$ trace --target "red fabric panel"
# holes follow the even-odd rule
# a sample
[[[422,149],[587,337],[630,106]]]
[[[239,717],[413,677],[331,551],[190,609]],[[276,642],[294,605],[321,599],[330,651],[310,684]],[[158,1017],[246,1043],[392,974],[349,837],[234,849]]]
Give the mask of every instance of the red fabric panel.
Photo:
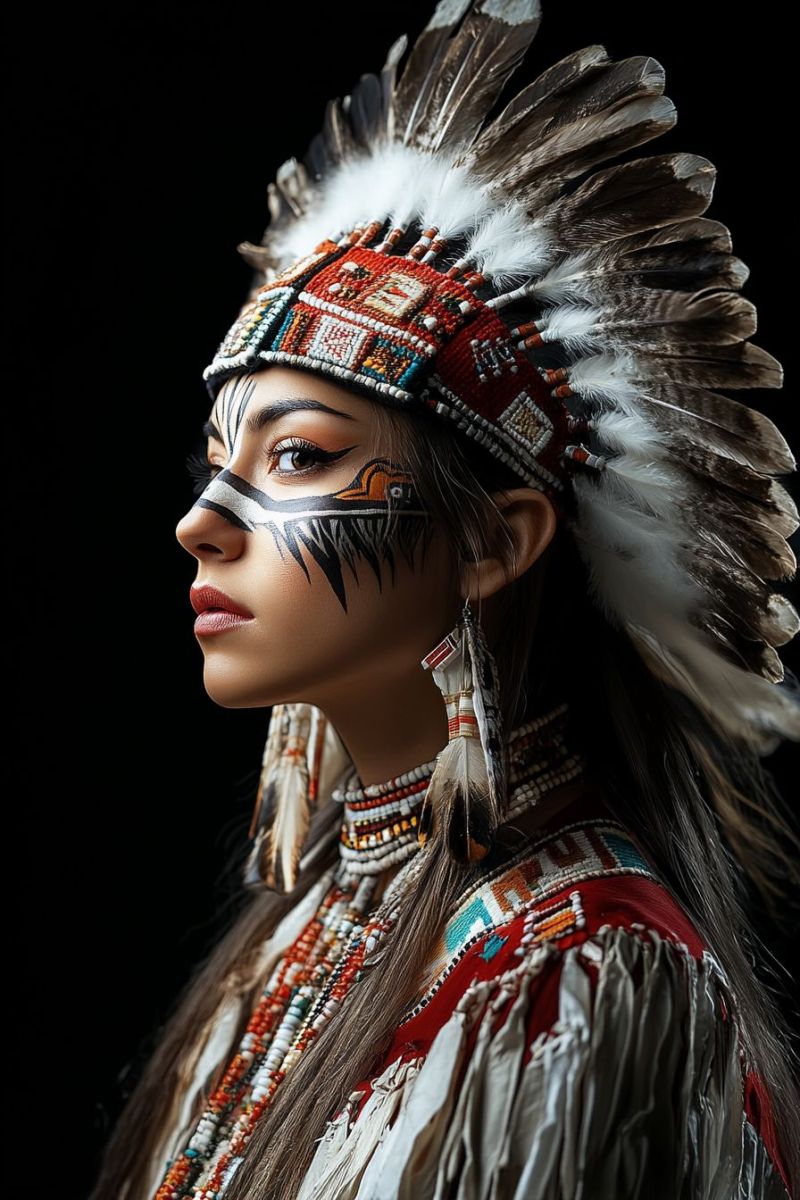
[[[568,886],[547,900],[547,908],[560,902],[567,903],[570,891],[579,891],[586,920],[586,927],[551,939],[561,952],[585,941],[604,924],[630,929],[634,923],[646,926],[672,942],[683,942],[695,958],[701,955],[706,945],[693,923],[662,884],[638,875],[600,877]],[[462,995],[474,980],[488,980],[520,965],[521,958],[513,953],[520,944],[525,913],[494,931],[489,930],[462,958],[419,1014],[399,1028],[375,1075],[379,1074],[390,1062],[426,1054],[440,1028],[449,1019]],[[523,1061],[530,1059],[530,1045],[540,1033],[552,1027],[557,1018],[561,955],[553,958],[529,985],[532,1007],[527,1024],[528,1044]],[[747,1116],[763,1139],[768,1152],[788,1188],[786,1167],[779,1151],[769,1099],[762,1082],[752,1074],[747,1077],[745,1095]],[[370,1080],[363,1080],[355,1086],[365,1092],[358,1111],[371,1093]],[[489,958],[484,957],[490,939],[505,941]],[[506,1019],[512,1001],[495,1015],[498,1026]],[[470,1051],[477,1035],[477,1022],[467,1037]],[[587,963],[592,980],[596,979],[597,966]]]

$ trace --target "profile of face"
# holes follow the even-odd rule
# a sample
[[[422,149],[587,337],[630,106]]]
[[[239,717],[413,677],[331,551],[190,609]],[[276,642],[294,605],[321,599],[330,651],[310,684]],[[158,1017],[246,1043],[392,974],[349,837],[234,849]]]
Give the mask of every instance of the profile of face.
[[[374,401],[315,373],[275,364],[252,374],[229,378],[218,392],[203,432],[207,437],[208,480],[197,500],[176,526],[176,538],[199,564],[192,592],[204,587],[217,588],[245,615],[237,619],[207,612],[198,616],[194,630],[204,656],[204,684],[211,698],[224,707],[257,707],[301,701],[322,707],[351,690],[355,701],[368,681],[381,678],[387,688],[412,671],[421,671],[420,661],[449,631],[459,604],[454,597],[444,531],[434,528],[402,466],[381,454]]]

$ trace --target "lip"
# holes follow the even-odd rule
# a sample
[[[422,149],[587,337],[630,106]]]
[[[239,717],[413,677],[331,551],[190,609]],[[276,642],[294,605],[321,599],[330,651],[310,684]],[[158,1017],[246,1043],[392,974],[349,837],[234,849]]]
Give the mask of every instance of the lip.
[[[194,624],[194,634],[205,636],[222,633],[236,628],[255,618],[254,614],[244,606],[238,603],[220,589],[210,585],[201,585],[190,588],[190,601],[194,610],[198,614]]]
[[[207,610],[195,617],[194,630],[195,635],[207,636],[222,633],[236,628],[247,623],[253,619],[225,610]]]
[[[253,618],[254,614],[244,606],[236,602],[219,588],[204,584],[190,588],[190,601],[196,613],[201,614],[210,609],[217,610],[223,610],[244,617]]]

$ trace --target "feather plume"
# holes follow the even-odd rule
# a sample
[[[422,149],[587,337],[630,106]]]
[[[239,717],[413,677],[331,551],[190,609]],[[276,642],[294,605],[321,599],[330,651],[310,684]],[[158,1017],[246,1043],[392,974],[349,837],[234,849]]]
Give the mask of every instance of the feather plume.
[[[496,825],[492,820],[490,795],[480,743],[476,738],[463,736],[452,739],[442,751],[428,786],[423,808],[425,813],[424,838],[442,838],[447,845],[450,855],[463,864],[483,858],[492,847]]]
[[[418,838],[423,845],[429,837],[442,838],[455,861],[466,863],[481,859],[490,851],[506,802],[507,754],[499,706],[499,683],[495,664],[479,625],[468,611],[457,627],[423,661],[423,667],[431,668],[434,679],[445,699],[450,735],[448,743],[439,754],[418,817]]]
[[[485,764],[484,771],[487,777],[487,795],[483,801],[486,811],[483,821],[493,830],[500,823],[507,799],[507,749],[500,705],[500,682],[495,661],[491,653],[481,625],[467,605],[465,609],[463,623],[472,693],[471,698],[477,724]]]
[[[317,799],[318,774],[314,775],[314,796],[311,784],[312,777],[309,767],[309,740],[314,771],[318,772],[326,725],[321,713],[309,704],[275,705],[273,721],[277,718],[275,737],[268,741],[265,751],[257,804],[260,819],[251,826],[251,835],[256,837],[245,867],[245,884],[250,887],[264,886],[283,893],[292,891],[296,883],[301,853],[309,827],[311,810]],[[317,732],[310,738],[313,723]]]
[[[262,762],[256,798],[248,836],[252,840],[259,830],[263,829],[270,816],[270,793],[268,784],[276,772],[289,730],[289,706],[284,704],[277,704],[272,707],[267,737],[262,757]]]
[[[460,0],[441,0],[408,59],[397,93],[396,102],[398,139],[434,153],[446,148],[469,146],[508,78],[517,67],[539,28],[541,14],[540,1],[498,3],[494,0],[481,0],[473,5]]]
[[[541,19],[539,0],[442,0],[412,46],[403,35],[392,44],[379,75],[363,75],[345,100],[331,100],[302,161],[287,159],[267,189],[271,222],[258,246],[242,242],[239,251],[256,272],[251,292],[327,238],[338,240],[357,230],[375,230],[376,246],[394,229],[414,242],[424,228],[437,230],[436,269],[479,272],[478,295],[498,313],[514,310],[514,323],[538,331],[528,355],[544,374],[559,365],[558,387],[576,431],[586,434],[591,470],[569,463],[574,500],[564,517],[580,551],[593,599],[608,620],[627,632],[654,676],[691,698],[721,733],[767,753],[781,737],[798,737],[798,695],[775,650],[798,633],[798,610],[767,581],[793,578],[797,562],[787,540],[798,526],[797,506],[778,477],[796,470],[795,457],[779,429],[765,414],[719,389],[782,388],[784,372],[778,360],[750,340],[756,329],[756,306],[739,293],[749,275],[724,224],[705,215],[713,197],[717,168],[704,156],[686,150],[610,161],[670,130],[678,119],[660,62],[645,54],[614,61],[603,45],[586,45],[546,68],[488,117],[535,36]],[[491,824],[496,796],[465,787],[477,746],[463,744],[443,750],[435,788],[448,819],[469,799],[472,825]],[[508,438],[500,440],[505,461],[513,463]]]

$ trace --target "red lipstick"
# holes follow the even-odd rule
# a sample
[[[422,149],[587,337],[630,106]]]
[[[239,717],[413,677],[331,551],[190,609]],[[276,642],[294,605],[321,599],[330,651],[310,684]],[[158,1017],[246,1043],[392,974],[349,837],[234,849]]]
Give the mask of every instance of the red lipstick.
[[[254,618],[254,614],[248,609],[214,586],[204,584],[190,588],[190,601],[194,610],[198,615],[194,624],[194,634],[205,636],[224,632],[236,628]]]

